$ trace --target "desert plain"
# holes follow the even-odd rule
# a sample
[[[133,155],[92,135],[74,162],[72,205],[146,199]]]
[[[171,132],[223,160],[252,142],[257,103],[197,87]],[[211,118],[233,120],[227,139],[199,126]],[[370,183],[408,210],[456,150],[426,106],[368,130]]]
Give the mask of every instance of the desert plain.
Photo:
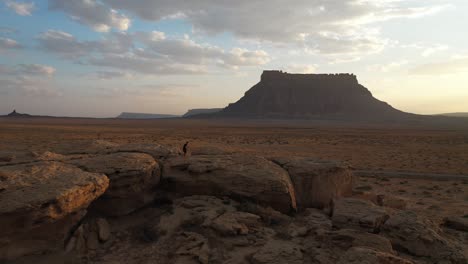
[[[454,128],[437,126],[372,124],[350,124],[333,122],[204,120],[188,119],[133,120],[101,119],[36,118],[0,118],[0,148],[2,152],[28,152],[41,153],[46,151],[63,155],[79,154],[88,142],[108,142],[118,144],[158,144],[181,150],[184,143],[189,141],[189,152],[192,156],[217,154],[221,151],[225,153],[267,157],[304,157],[320,160],[333,160],[345,162],[354,174],[353,197],[378,204],[380,197],[390,197],[388,206],[389,214],[398,214],[399,210],[409,211],[426,220],[458,249],[457,254],[462,256],[468,251],[468,234],[465,226],[453,228],[447,219],[453,218],[465,223],[468,218],[468,175],[468,157],[468,127],[460,126]],[[276,236],[288,242],[303,236],[295,245],[299,245],[300,258],[296,258],[295,248],[288,251],[289,244],[279,246],[280,250],[265,242],[273,248],[259,256],[254,253],[260,250],[252,245],[262,243],[254,239],[232,241],[222,246],[226,250],[246,246],[241,250],[232,250],[238,257],[233,257],[215,250],[217,240],[205,234],[206,238],[200,238],[195,227],[184,226],[189,242],[180,242],[178,237],[172,243],[196,243],[190,247],[165,255],[172,250],[169,245],[159,245],[153,231],[148,231],[148,222],[155,223],[169,210],[179,210],[164,204],[137,211],[128,216],[117,218],[105,218],[111,228],[112,239],[102,245],[88,248],[85,253],[76,253],[73,257],[54,254],[19,258],[10,263],[335,263],[370,263],[351,255],[345,260],[333,256],[337,252],[344,254],[342,249],[322,249],[331,256],[320,257],[319,246],[313,250],[307,247],[317,242],[307,242],[308,236],[287,233],[289,229],[281,224],[274,228]],[[403,258],[396,260],[371,253],[372,257],[378,256],[379,263],[437,263],[463,263],[467,258],[432,255],[394,243],[390,235],[394,255]],[[421,246],[433,250],[447,245],[439,243],[430,233]],[[208,241],[210,249],[193,249]],[[181,260],[178,255],[185,256]]]

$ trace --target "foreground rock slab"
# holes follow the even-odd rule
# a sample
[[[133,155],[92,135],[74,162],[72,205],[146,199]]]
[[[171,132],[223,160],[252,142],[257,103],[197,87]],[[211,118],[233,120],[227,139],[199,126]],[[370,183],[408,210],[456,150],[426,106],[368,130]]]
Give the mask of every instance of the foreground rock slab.
[[[382,252],[377,251],[369,248],[363,247],[353,247],[346,252],[340,259],[337,264],[373,264],[377,263],[382,264],[414,264],[414,262],[396,256],[388,253]]]
[[[348,228],[362,230],[368,232],[378,233],[381,227],[389,217],[386,211],[381,207],[375,205],[370,201],[351,198],[344,198],[336,201],[334,206],[332,220],[333,226],[340,228]]]
[[[320,161],[309,158],[273,158],[272,160],[288,171],[295,188],[296,198],[298,208],[321,208],[328,207],[333,199],[352,195],[353,181],[353,177],[352,173],[347,166],[339,162],[327,161]]]
[[[440,231],[431,223],[422,219],[415,213],[411,211],[401,211],[389,219],[382,227],[382,234],[390,239],[395,248],[397,248],[407,252],[413,256],[430,258],[435,263],[453,263],[457,264],[468,263],[468,258],[467,254],[457,243],[442,236]]]
[[[24,255],[39,253],[46,250],[50,251],[62,247],[70,229],[84,216],[86,208],[98,197],[104,193],[109,184],[108,178],[102,174],[85,172],[78,168],[58,162],[38,162],[36,163],[0,167],[0,227],[0,259],[9,259]]]
[[[287,172],[277,165],[261,157],[241,155],[199,155],[185,158],[181,158],[169,159],[164,166],[164,178],[168,189],[174,193],[182,196],[197,195],[211,195],[219,197],[227,196],[236,199],[254,201],[264,205],[268,205],[281,212],[288,212],[296,209],[296,204],[294,188]]]
[[[106,215],[115,216],[127,214],[146,205],[154,200],[155,193],[154,188],[159,184],[161,173],[159,165],[151,155],[139,153],[112,153],[114,154],[103,155],[69,161],[74,165],[86,171],[92,172],[103,173],[109,177],[110,183],[109,189],[94,203],[92,209],[100,212]]]

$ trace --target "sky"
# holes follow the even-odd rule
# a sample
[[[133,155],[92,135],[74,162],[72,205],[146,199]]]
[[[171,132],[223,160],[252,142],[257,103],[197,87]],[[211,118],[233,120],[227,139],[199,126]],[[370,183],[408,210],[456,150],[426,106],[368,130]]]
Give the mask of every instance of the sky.
[[[6,114],[15,109],[19,112],[42,115],[97,117],[113,117],[123,112],[182,114],[189,109],[223,107],[241,98],[246,91],[259,81],[263,70],[282,70],[293,73],[351,73],[378,98],[404,111],[422,114],[430,114],[468,111],[468,1],[462,0],[204,0],[40,0],[32,1],[0,0],[0,114]]]

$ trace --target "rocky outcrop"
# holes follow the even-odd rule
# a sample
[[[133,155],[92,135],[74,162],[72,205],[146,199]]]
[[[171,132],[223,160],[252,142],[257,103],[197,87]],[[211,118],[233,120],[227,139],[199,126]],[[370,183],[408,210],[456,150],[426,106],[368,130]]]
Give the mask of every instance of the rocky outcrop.
[[[446,226],[448,228],[460,231],[468,232],[468,217],[455,217],[451,216],[453,217],[448,217],[444,219],[444,226]]]
[[[304,263],[304,257],[302,253],[301,248],[296,244],[284,241],[276,240],[270,240],[252,256],[251,264],[280,264],[287,263],[296,264],[300,264]]]
[[[443,231],[439,226],[412,213],[400,210],[415,205],[400,197],[369,192],[378,190],[367,181],[354,189],[352,198],[347,197],[353,189],[353,176],[345,165],[335,162],[320,162],[306,158],[278,158],[270,159],[211,148],[201,149],[194,156],[180,156],[178,150],[159,145],[131,144],[123,145],[102,141],[84,143],[85,149],[75,148],[72,155],[63,155],[50,152],[0,152],[0,177],[0,228],[0,243],[0,262],[22,256],[28,256],[17,263],[36,263],[37,254],[52,255],[56,253],[67,259],[71,255],[96,263],[309,263],[414,263],[404,258],[430,263],[466,263],[465,222],[463,217],[453,217],[445,219]]]
[[[402,211],[390,217],[381,228],[382,234],[390,239],[395,248],[408,253],[414,256],[421,257],[427,257],[436,263],[454,263],[456,264],[467,263],[468,258],[467,254],[458,244],[451,240],[442,236],[436,226],[427,220],[423,220],[415,213],[411,211]]]
[[[161,171],[158,163],[150,155],[141,153],[114,153],[112,154],[104,155],[68,161],[72,164],[84,170],[91,172],[103,173],[109,177],[110,185],[107,191],[93,205],[92,209],[111,216],[124,215],[142,207],[153,201],[156,193],[154,189],[159,184]]]
[[[353,175],[346,165],[338,162],[326,161],[321,161],[308,158],[289,158],[280,157],[271,159],[288,171],[294,186],[296,195],[296,200],[298,208],[322,208],[330,206],[332,200],[351,195],[353,186]]]
[[[14,258],[19,256],[48,251],[61,248],[68,235],[68,233],[73,227],[84,215],[88,206],[97,198],[104,193],[108,186],[109,182],[108,178],[102,174],[85,172],[75,167],[56,162],[36,162],[34,163],[0,167],[0,224],[1,228],[0,233],[0,260]]]
[[[266,71],[262,73],[261,81],[245,93],[244,97],[217,113],[211,114],[212,117],[259,118],[272,118],[325,119],[364,120],[390,120],[406,118],[411,115],[395,109],[386,103],[374,98],[368,89],[358,83],[356,76],[351,74],[290,74],[278,71]]]
[[[409,260],[403,259],[397,256],[388,253],[382,252],[377,251],[366,247],[354,247],[347,251],[346,251],[344,255],[339,259],[338,264],[373,264],[377,263],[382,264],[414,264],[414,262]]]
[[[111,152],[124,152],[143,153],[147,154],[153,157],[157,161],[172,157],[178,156],[182,155],[181,150],[171,147],[163,145],[157,144],[147,144],[131,143],[129,144],[119,145],[113,148]]]
[[[176,158],[167,160],[164,166],[164,178],[167,189],[180,196],[199,195],[211,195],[219,197],[227,196],[235,199],[257,202],[261,204],[268,205],[282,212],[289,212],[296,209],[296,205],[294,189],[288,174],[279,166],[261,157],[242,155],[201,155],[185,158]]]
[[[381,227],[389,217],[385,209],[375,205],[369,201],[352,198],[346,198],[335,201],[332,218],[333,226],[340,228],[350,228],[369,232],[378,233]]]

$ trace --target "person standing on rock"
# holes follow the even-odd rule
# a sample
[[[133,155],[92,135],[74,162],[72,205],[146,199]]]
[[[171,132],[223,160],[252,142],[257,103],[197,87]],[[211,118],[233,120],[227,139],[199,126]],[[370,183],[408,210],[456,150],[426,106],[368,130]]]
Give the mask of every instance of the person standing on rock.
[[[183,146],[183,150],[184,156],[187,156],[188,148],[189,141],[187,141]]]

